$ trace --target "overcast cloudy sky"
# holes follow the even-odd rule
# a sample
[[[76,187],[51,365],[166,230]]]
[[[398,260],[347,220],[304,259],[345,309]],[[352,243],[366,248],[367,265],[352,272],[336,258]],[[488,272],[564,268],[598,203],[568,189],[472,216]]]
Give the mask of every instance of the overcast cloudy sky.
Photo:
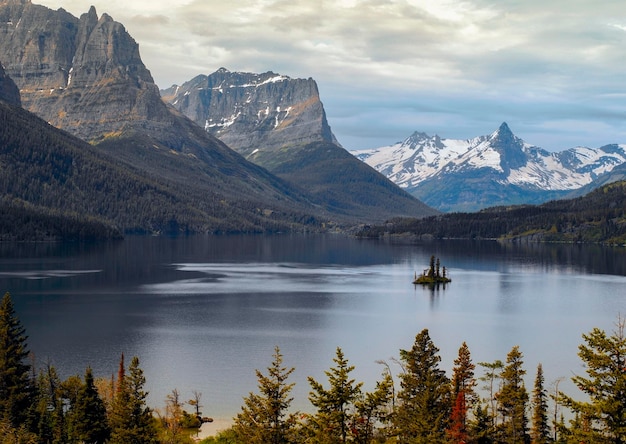
[[[626,8],[622,0],[245,0],[32,0],[54,9],[62,7],[78,17],[94,4],[99,15],[105,12],[123,24],[139,44],[142,58],[161,88],[184,82],[199,74],[209,74],[222,66],[232,71],[264,72],[269,70],[292,77],[312,77],[317,81],[331,127],[341,143],[349,149],[378,147],[401,140],[417,130],[447,138],[467,138],[491,133],[504,121],[524,140],[555,152],[578,145],[597,147],[610,143],[626,143]]]

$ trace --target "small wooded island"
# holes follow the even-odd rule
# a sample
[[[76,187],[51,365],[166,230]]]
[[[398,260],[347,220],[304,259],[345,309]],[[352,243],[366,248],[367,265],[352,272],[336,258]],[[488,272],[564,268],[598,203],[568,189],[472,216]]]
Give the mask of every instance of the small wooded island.
[[[430,268],[425,270],[419,277],[416,272],[412,284],[431,285],[443,283],[444,284],[451,282],[451,279],[447,277],[446,267],[441,267],[439,258],[435,258],[435,256],[431,256],[430,261]]]

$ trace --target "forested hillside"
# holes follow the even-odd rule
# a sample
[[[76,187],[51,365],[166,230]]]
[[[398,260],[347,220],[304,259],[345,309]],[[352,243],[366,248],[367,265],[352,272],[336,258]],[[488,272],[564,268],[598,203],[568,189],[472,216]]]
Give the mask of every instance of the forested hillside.
[[[614,333],[609,334],[597,328],[584,335],[579,354],[588,375],[573,375],[572,380],[584,396],[557,392],[553,399],[549,396],[541,363],[537,365],[531,390],[521,348],[513,345],[505,360],[473,363],[470,348],[462,342],[450,373],[441,367],[441,356],[427,329],[418,332],[411,348],[399,350],[399,358],[382,364],[382,374],[372,391],[366,392],[352,374],[355,368],[339,347],[323,382],[308,376],[310,412],[296,412],[291,409],[293,383],[288,380],[295,369],[286,367],[278,346],[266,373],[257,370],[258,390],[244,398],[241,410],[233,419],[233,426],[216,437],[204,439],[204,444],[339,443],[370,444],[377,443],[472,444],[581,443],[623,443],[626,439],[626,411],[624,359],[626,352],[625,321],[619,317]],[[146,404],[146,380],[138,357],[133,357],[128,367],[122,354],[116,376],[96,377],[87,363],[84,378],[74,375],[62,381],[51,363],[33,363],[29,355],[26,333],[18,318],[10,295],[6,293],[0,302],[0,392],[0,444],[60,443],[129,444],[192,444],[191,434],[208,418],[202,416],[200,408],[210,411],[210,403],[200,404],[201,393],[196,392],[190,401],[184,402],[175,388],[167,397],[164,409],[156,410]],[[185,403],[193,410],[185,411]]]
[[[536,206],[527,205],[489,208],[475,213],[454,213],[419,219],[393,219],[384,225],[365,228],[358,234],[365,237],[376,237],[386,235],[405,235],[423,237],[450,238],[489,239],[503,238],[536,241],[571,242],[596,242],[614,244],[626,244],[626,180],[606,185],[582,197],[565,200],[557,200]]]
[[[6,219],[0,234],[3,238],[36,239],[48,237],[45,231],[52,230],[50,237],[65,237],[64,232],[45,226],[44,219],[39,220],[40,227],[29,236],[23,223],[19,222],[27,213],[16,216],[21,208],[28,208],[29,218],[37,214],[58,217],[70,216],[74,224],[81,220],[91,219],[99,222],[102,227],[108,226],[101,234],[105,236],[114,232],[163,233],[208,232],[268,232],[295,229],[308,223],[313,228],[318,221],[301,210],[287,210],[289,202],[282,209],[277,205],[268,208],[261,202],[241,196],[234,200],[228,189],[210,188],[209,184],[200,187],[192,182],[176,181],[145,168],[139,169],[109,157],[105,150],[94,147],[68,134],[49,125],[23,109],[0,102],[0,195],[4,196],[3,203],[20,202],[11,206],[11,212],[15,217],[12,227]],[[179,155],[166,151],[162,157]],[[177,172],[180,178],[185,178],[185,170]],[[273,197],[267,201],[277,203],[281,201]],[[116,149],[126,148],[121,143]]]
[[[344,149],[328,142],[313,142],[308,144],[286,147],[268,154],[262,151],[250,157],[254,161],[279,177],[307,192],[315,203],[335,215],[352,220],[382,221],[390,215],[410,215],[416,217],[436,214],[437,211],[414,198],[375,170],[356,159]]]

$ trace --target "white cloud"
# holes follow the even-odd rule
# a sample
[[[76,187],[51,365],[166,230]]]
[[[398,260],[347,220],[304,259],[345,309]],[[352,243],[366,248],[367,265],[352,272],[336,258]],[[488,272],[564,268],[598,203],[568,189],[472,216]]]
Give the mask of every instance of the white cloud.
[[[331,125],[340,141],[349,148],[365,148],[400,140],[415,130],[437,133],[444,137],[470,137],[491,132],[505,119],[522,138],[550,149],[568,148],[574,135],[580,144],[595,146],[609,142],[626,142],[626,121],[623,104],[623,81],[626,68],[626,12],[621,1],[545,0],[499,0],[438,0],[230,0],[148,1],[92,0],[99,14],[106,12],[124,25],[140,45],[141,55],[160,87],[183,82],[201,73],[208,74],[223,66],[229,69],[261,72],[270,70],[294,77],[312,77],[317,80]],[[61,6],[77,16],[89,8],[79,0],[44,0],[39,2],[55,9]]]

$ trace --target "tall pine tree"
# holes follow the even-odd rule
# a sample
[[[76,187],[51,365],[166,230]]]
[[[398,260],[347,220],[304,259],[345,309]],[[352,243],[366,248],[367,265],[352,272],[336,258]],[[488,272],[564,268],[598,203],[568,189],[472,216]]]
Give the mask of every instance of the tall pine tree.
[[[0,418],[5,420],[16,428],[27,424],[30,429],[31,415],[34,401],[34,385],[31,376],[31,366],[26,362],[29,352],[27,348],[25,330],[16,315],[13,303],[10,294],[6,293],[0,303]]]
[[[79,392],[75,403],[71,408],[70,418],[71,430],[71,436],[75,441],[87,444],[104,444],[110,438],[110,430],[107,417],[105,404],[99,396],[95,386],[92,370],[88,367],[86,370],[84,383]]]
[[[544,378],[542,365],[538,364],[534,387],[532,394],[532,415],[531,436],[532,444],[544,444],[551,441],[550,434],[550,429],[548,415],[548,399],[546,391],[544,387]]]
[[[500,429],[500,440],[509,444],[523,444],[527,442],[528,437],[527,432],[528,424],[526,413],[526,409],[528,401],[528,394],[525,387],[523,378],[526,372],[523,368],[523,356],[518,346],[514,346],[507,356],[506,364],[501,374],[502,382],[502,387],[500,392],[496,396],[499,403],[499,409],[503,419]]]
[[[350,373],[354,370],[354,366],[350,366],[341,349],[337,347],[336,356],[333,360],[336,366],[325,372],[328,378],[330,387],[326,390],[322,385],[310,376],[308,380],[312,388],[309,399],[313,406],[317,407],[317,412],[311,419],[310,424],[314,442],[328,444],[339,443],[346,444],[351,430],[351,422],[354,404],[360,397],[362,383],[355,383],[355,379],[350,379]]]
[[[470,351],[467,345],[464,341],[459,350],[457,359],[454,362],[452,381],[452,389],[451,400],[453,401],[450,425],[448,431],[448,435],[452,443],[466,443],[468,440],[468,432],[467,421],[468,411],[472,410],[472,407],[476,397],[475,391],[476,381],[474,377],[474,373],[475,365],[472,363]]]
[[[439,351],[430,338],[428,329],[424,329],[416,337],[413,347],[409,350],[400,350],[400,359],[403,364],[404,372],[400,375],[401,383],[401,388],[398,394],[398,403],[393,420],[395,432],[400,443],[424,443],[422,444],[445,442],[451,408],[450,393],[450,380],[439,367],[440,360]]]
[[[133,357],[126,376],[122,354],[115,396],[110,417],[111,435],[110,444],[153,444],[157,442],[155,425],[151,410],[146,404],[147,393],[143,388],[146,381],[140,366],[138,357]]]
[[[294,442],[295,427],[297,423],[296,414],[287,412],[293,399],[290,394],[294,384],[286,382],[295,369],[283,367],[283,357],[277,346],[273,355],[273,362],[267,369],[266,375],[257,370],[258,387],[259,393],[250,393],[248,397],[244,399],[244,405],[241,412],[236,416],[233,429],[240,441],[252,444],[285,444]]]
[[[617,323],[617,328],[610,337],[604,331],[595,327],[590,333],[582,335],[586,343],[580,345],[578,354],[584,363],[588,377],[576,376],[572,378],[577,387],[589,397],[589,402],[579,401],[561,393],[564,403],[572,409],[576,414],[578,421],[573,423],[570,433],[575,436],[586,437],[594,442],[622,444],[626,442],[626,347],[625,320],[620,317]]]
[[[37,434],[41,443],[46,444],[63,444],[67,442],[67,430],[63,399],[62,398],[62,384],[55,368],[48,362],[43,370],[39,373],[37,381],[37,387],[36,416],[38,420]]]

